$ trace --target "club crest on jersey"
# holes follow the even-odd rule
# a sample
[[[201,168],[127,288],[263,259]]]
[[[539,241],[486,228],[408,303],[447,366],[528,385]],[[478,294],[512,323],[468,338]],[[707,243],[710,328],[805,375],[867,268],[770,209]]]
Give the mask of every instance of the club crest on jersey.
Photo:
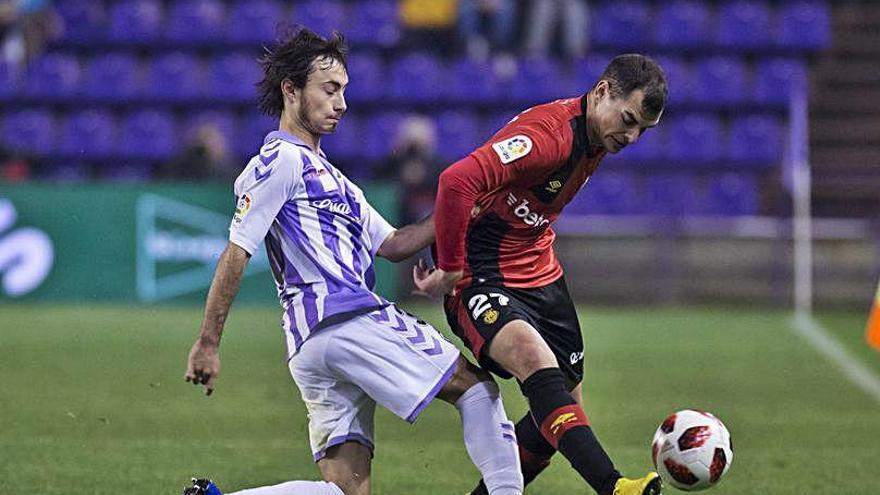
[[[499,316],[499,312],[497,310],[489,308],[483,315],[483,319],[484,323],[488,324],[492,324],[496,322]]]
[[[507,164],[525,156],[531,151],[533,145],[532,141],[528,136],[522,135],[517,135],[510,138],[492,144],[492,148],[496,153],[503,164]]]
[[[241,223],[246,215],[250,209],[252,204],[252,200],[251,196],[247,192],[238,199],[235,212],[233,218],[233,223]]]

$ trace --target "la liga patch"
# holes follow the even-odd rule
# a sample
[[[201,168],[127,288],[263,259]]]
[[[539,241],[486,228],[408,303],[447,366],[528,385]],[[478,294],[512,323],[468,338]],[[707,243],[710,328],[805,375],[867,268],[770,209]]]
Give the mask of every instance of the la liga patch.
[[[235,213],[233,217],[233,223],[241,223],[246,215],[250,209],[252,204],[252,200],[251,196],[247,192],[241,196],[237,202]]]
[[[525,135],[516,135],[512,137],[492,144],[492,148],[496,153],[503,164],[507,164],[525,156],[531,151],[533,144],[531,139]]]

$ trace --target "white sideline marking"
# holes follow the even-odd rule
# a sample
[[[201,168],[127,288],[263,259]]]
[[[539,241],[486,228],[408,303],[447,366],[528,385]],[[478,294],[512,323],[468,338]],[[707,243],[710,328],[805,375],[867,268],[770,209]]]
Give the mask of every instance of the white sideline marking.
[[[877,402],[880,403],[880,378],[870,369],[865,366],[856,358],[851,355],[841,344],[836,341],[820,323],[810,316],[801,313],[794,316],[792,326],[795,332],[805,338],[813,348],[840,368],[849,379]]]

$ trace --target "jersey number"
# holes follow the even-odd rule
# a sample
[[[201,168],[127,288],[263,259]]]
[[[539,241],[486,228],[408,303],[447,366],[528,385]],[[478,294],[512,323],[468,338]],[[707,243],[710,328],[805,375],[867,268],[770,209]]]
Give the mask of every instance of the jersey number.
[[[490,298],[495,298],[501,306],[506,306],[509,301],[508,297],[499,293],[491,293],[489,294],[477,294],[470,298],[468,302],[468,307],[472,312],[473,319],[476,320],[479,316],[492,307]]]

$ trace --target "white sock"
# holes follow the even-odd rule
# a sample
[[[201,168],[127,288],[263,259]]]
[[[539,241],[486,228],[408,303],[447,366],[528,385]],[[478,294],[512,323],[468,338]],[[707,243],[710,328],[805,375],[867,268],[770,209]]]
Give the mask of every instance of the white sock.
[[[473,462],[481,473],[488,491],[492,495],[522,495],[524,484],[520,466],[518,449],[513,423],[509,421],[504,410],[498,387],[494,382],[480,382],[469,389],[459,398],[455,405],[461,416],[466,448]]]
[[[316,481],[290,481],[278,485],[248,489],[232,493],[225,495],[344,495],[343,491],[336,485],[332,482]]]

